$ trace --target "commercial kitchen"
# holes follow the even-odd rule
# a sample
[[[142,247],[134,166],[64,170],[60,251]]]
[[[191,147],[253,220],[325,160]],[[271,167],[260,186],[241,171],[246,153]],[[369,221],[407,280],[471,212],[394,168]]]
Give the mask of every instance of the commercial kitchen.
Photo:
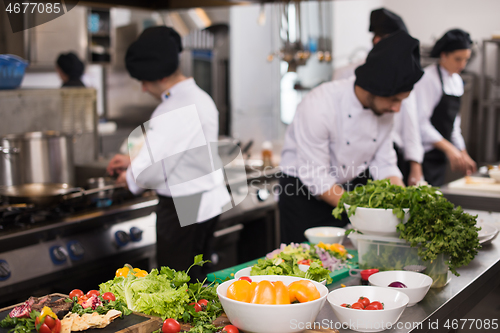
[[[498,114],[500,107],[500,3],[495,0],[289,0],[175,0],[159,1],[109,0],[101,1],[37,1],[38,13],[16,13],[15,0],[0,3],[0,310],[0,321],[16,306],[33,296],[68,295],[74,289],[99,290],[105,282],[114,279],[125,264],[150,272],[174,254],[181,259],[186,247],[195,242],[208,262],[190,273],[221,283],[284,248],[284,244],[319,243],[302,234],[310,227],[327,226],[362,231],[340,238],[340,251],[347,256],[324,289],[331,293],[368,283],[358,274],[362,269],[401,270],[418,262],[408,264],[410,255],[394,258],[395,266],[389,269],[371,257],[368,248],[384,259],[389,247],[411,249],[405,239],[387,240],[372,211],[367,218],[375,229],[373,234],[359,228],[346,206],[342,224],[311,222],[322,208],[328,216],[343,199],[315,192],[313,176],[290,172],[287,167],[311,166],[297,155],[311,156],[312,163],[327,160],[341,171],[337,182],[330,184],[327,175],[317,177],[345,193],[358,192],[357,174],[350,178],[341,170],[363,164],[373,179],[392,178],[385,159],[375,158],[387,139],[384,121],[400,107],[378,108],[373,103],[366,106],[355,88],[359,112],[370,113],[371,122],[339,103],[347,121],[338,126],[339,138],[328,129],[329,117],[315,122],[314,99],[328,89],[336,96],[348,96],[336,82],[344,76],[373,97],[402,96],[411,82],[412,94],[394,102],[405,109],[405,98],[420,102],[419,83],[447,52],[467,50],[468,55],[453,81],[464,88],[454,96],[438,68],[438,101],[460,101],[448,129],[462,138],[448,137],[462,154],[462,171],[444,154],[437,194],[476,218],[477,226],[481,228],[471,261],[457,269],[458,277],[446,268],[445,284],[431,287],[417,305],[407,306],[390,330],[397,332],[486,332],[498,330],[500,286],[500,184],[500,146]],[[185,118],[184,128],[174,125],[157,110],[180,97],[188,85],[197,86],[199,119]],[[185,192],[182,182],[196,181],[214,171],[220,173],[227,199],[197,196],[198,209],[192,209],[193,199],[177,200],[175,194]],[[346,320],[324,294],[321,305],[309,324],[322,324],[323,332],[363,331],[339,325]],[[163,173],[139,175],[136,156],[150,158],[151,171],[165,148],[173,159],[162,159]],[[399,173],[410,186],[416,170],[422,187],[435,176],[425,161],[418,161],[420,169]],[[312,203],[283,199],[291,180],[305,188]],[[419,127],[419,155],[427,156],[423,118],[414,117],[413,126]],[[205,112],[218,111],[213,139],[207,135]],[[196,131],[206,132],[201,144],[176,147],[176,136],[196,141]],[[170,264],[176,271],[188,270],[193,260],[177,259]],[[176,228],[158,232],[157,220],[173,219]],[[405,61],[403,76],[389,73],[396,66],[388,57]],[[168,140],[155,146],[151,129],[159,129]],[[196,159],[198,167],[169,169],[169,162],[182,164]],[[65,69],[80,65],[82,73],[74,83]],[[389,23],[397,25],[378,39],[377,26]],[[158,320],[135,331],[152,332],[162,327]],[[361,80],[366,72],[381,77],[372,92],[373,80]],[[388,147],[395,160],[400,145],[396,138]],[[470,35],[471,42],[458,47],[455,39]],[[406,141],[409,125],[403,121],[400,140]],[[170,88],[155,92],[153,83],[162,81]],[[170,45],[178,45],[171,62],[166,61]],[[201,147],[209,150],[210,158],[204,168]],[[157,176],[168,186],[147,186]],[[338,152],[324,158],[318,146]],[[451,37],[453,48],[435,49]],[[327,132],[329,145],[313,141]],[[47,11],[49,5],[63,7],[58,15]],[[165,47],[151,40],[171,36]],[[174,108],[189,113],[191,101]],[[317,332],[307,325],[289,330]],[[185,161],[172,160],[192,149]],[[208,211],[210,224],[198,223]],[[238,320],[231,321],[243,331],[249,330]],[[235,314],[221,303],[229,318]],[[392,93],[373,94],[386,88]],[[391,119],[389,133],[396,133]],[[206,179],[195,186],[209,186]],[[380,171],[380,178],[367,165]],[[335,100],[325,110],[336,108]],[[221,201],[221,210],[211,209]],[[120,164],[124,155],[129,164]],[[447,137],[440,129],[437,137]]]

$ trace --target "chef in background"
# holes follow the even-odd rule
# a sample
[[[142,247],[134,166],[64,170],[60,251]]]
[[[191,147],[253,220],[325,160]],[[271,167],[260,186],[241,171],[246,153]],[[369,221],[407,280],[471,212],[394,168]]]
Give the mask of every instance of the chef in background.
[[[422,145],[418,121],[418,114],[416,108],[416,103],[413,92],[409,97],[404,100],[401,106],[401,111],[394,116],[394,126],[393,137],[394,145],[398,158],[398,166],[402,173],[405,185],[414,185],[423,180],[422,164],[424,151]],[[370,19],[369,31],[374,33],[372,41],[373,45],[375,45],[384,38],[395,32],[400,31],[408,32],[405,24],[400,16],[384,8],[379,8],[371,12]],[[344,79],[353,76],[355,68],[364,63],[364,60],[355,64],[351,64],[340,68],[334,71],[333,80]]]
[[[440,186],[444,184],[447,159],[453,171],[458,171],[468,175],[476,171],[476,164],[468,154],[460,128],[461,120],[459,113],[460,107],[460,99],[464,92],[464,83],[459,74],[464,70],[471,55],[471,49],[472,41],[468,33],[460,29],[454,29],[445,33],[435,44],[431,52],[431,57],[438,58],[439,62],[424,68],[425,73],[420,81],[416,84],[414,89],[419,117],[421,135],[425,152],[423,164],[424,179],[433,186]]]
[[[132,77],[142,82],[142,89],[160,101],[160,103],[153,113],[151,119],[172,112],[180,118],[179,112],[194,104],[201,124],[201,128],[175,128],[175,133],[166,133],[170,131],[156,126],[151,121],[147,132],[148,138],[153,137],[162,139],[162,132],[165,132],[164,137],[172,138],[157,144],[166,153],[173,152],[176,163],[166,159],[161,161],[163,168],[157,172],[146,176],[152,178],[159,176],[161,181],[165,179],[162,172],[166,170],[181,173],[187,169],[197,170],[199,165],[187,165],[185,161],[189,161],[190,151],[182,149],[201,136],[208,142],[218,142],[218,111],[211,97],[199,87],[192,78],[185,77],[181,72],[179,66],[179,54],[182,50],[181,38],[175,30],[168,26],[147,28],[132,45],[128,48],[125,61],[127,70]],[[167,266],[176,270],[186,270],[192,264],[195,255],[204,254],[204,260],[210,257],[210,243],[216,222],[224,204],[231,201],[223,180],[219,182],[210,177],[201,177],[203,183],[197,182],[199,186],[209,190],[199,192],[197,188],[187,187],[188,194],[181,198],[177,197],[173,198],[171,186],[156,190],[159,200],[156,212],[157,216],[156,231],[157,235],[156,250],[158,267]],[[117,154],[110,162],[107,169],[108,174],[119,173],[117,183],[126,183],[131,193],[138,194],[144,191],[133,176],[140,180],[140,176],[134,175],[129,156]],[[198,223],[182,226],[175,204],[182,198],[191,202],[190,209]],[[134,161],[134,165],[149,165],[151,152],[147,152],[150,147],[143,145]],[[190,276],[202,280],[205,275],[200,266],[195,266],[190,271]],[[174,173],[167,173],[168,180]]]
[[[56,70],[59,76],[63,82],[62,87],[85,87],[84,83],[81,80],[85,68],[84,64],[78,57],[74,52],[60,54],[56,62]]]
[[[420,65],[419,42],[403,31],[398,31],[376,44],[369,54],[364,64],[356,69],[355,76],[348,79],[325,83],[312,90],[299,104],[294,118],[287,130],[282,153],[280,187],[281,192],[279,198],[281,241],[285,243],[305,241],[304,231],[309,228],[319,226],[346,226],[347,218],[337,221],[332,215],[332,211],[337,205],[345,190],[352,190],[357,184],[366,184],[367,178],[380,179],[390,179],[393,184],[403,185],[401,173],[397,166],[397,159],[392,140],[393,114],[399,111],[403,100],[408,97],[415,83],[419,80],[423,73]]]

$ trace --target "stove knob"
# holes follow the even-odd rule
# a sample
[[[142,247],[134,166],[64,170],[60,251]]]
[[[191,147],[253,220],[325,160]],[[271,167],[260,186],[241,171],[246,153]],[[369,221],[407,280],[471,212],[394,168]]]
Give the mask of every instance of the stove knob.
[[[263,202],[267,200],[270,195],[270,194],[269,190],[265,189],[259,189],[257,192],[257,199],[261,202]]]
[[[68,251],[70,258],[74,261],[82,259],[85,252],[83,247],[79,241],[69,241],[67,245]]]
[[[3,260],[0,260],[0,281],[3,281],[7,279],[11,276],[11,271],[9,266],[7,262]]]
[[[115,233],[115,240],[118,247],[120,247],[124,246],[128,244],[130,240],[130,236],[124,231],[123,231],[120,230]]]
[[[51,258],[54,263],[54,264],[59,265],[65,263],[67,259],[67,254],[64,248],[60,246],[54,246],[50,248],[50,254]]]
[[[139,242],[142,238],[142,233],[144,232],[140,229],[136,227],[132,227],[130,230],[130,236],[131,240],[135,242]]]

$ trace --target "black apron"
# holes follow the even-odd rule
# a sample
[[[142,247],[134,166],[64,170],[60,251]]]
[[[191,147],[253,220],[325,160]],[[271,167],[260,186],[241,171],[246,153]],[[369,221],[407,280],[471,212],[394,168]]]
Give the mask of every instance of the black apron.
[[[403,178],[403,182],[404,182],[407,187],[408,185],[408,180],[411,168],[410,161],[406,160],[404,154],[404,150],[400,148],[394,143],[394,150],[396,151],[397,157],[397,165],[402,174]]]
[[[342,219],[335,219],[332,214],[334,207],[311,194],[305,185],[296,177],[281,174],[280,181],[280,191],[278,204],[280,213],[280,229],[281,243],[288,244],[292,242],[306,242],[307,240],[304,235],[304,231],[309,228],[323,226],[327,226],[344,227],[349,221],[346,214],[342,214]],[[368,169],[354,179],[342,185],[345,191],[352,191],[358,185],[366,185],[368,179],[371,179]]]
[[[443,84],[442,76],[439,65],[436,66],[441,83],[442,93],[442,98],[434,110],[431,119],[431,123],[446,140],[451,141],[451,137],[453,130],[453,125],[460,108],[460,97],[445,94]],[[444,184],[447,161],[445,153],[438,149],[435,148],[425,154],[422,166],[425,180],[433,186],[440,186]]]

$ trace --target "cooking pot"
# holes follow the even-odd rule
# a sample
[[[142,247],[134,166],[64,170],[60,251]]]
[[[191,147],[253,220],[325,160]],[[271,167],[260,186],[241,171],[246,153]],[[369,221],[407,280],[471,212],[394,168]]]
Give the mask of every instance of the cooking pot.
[[[0,138],[0,185],[10,186],[34,183],[55,183],[74,184],[74,172],[72,140],[70,136],[54,131],[47,131],[43,132],[31,132],[20,134],[12,134]]]

